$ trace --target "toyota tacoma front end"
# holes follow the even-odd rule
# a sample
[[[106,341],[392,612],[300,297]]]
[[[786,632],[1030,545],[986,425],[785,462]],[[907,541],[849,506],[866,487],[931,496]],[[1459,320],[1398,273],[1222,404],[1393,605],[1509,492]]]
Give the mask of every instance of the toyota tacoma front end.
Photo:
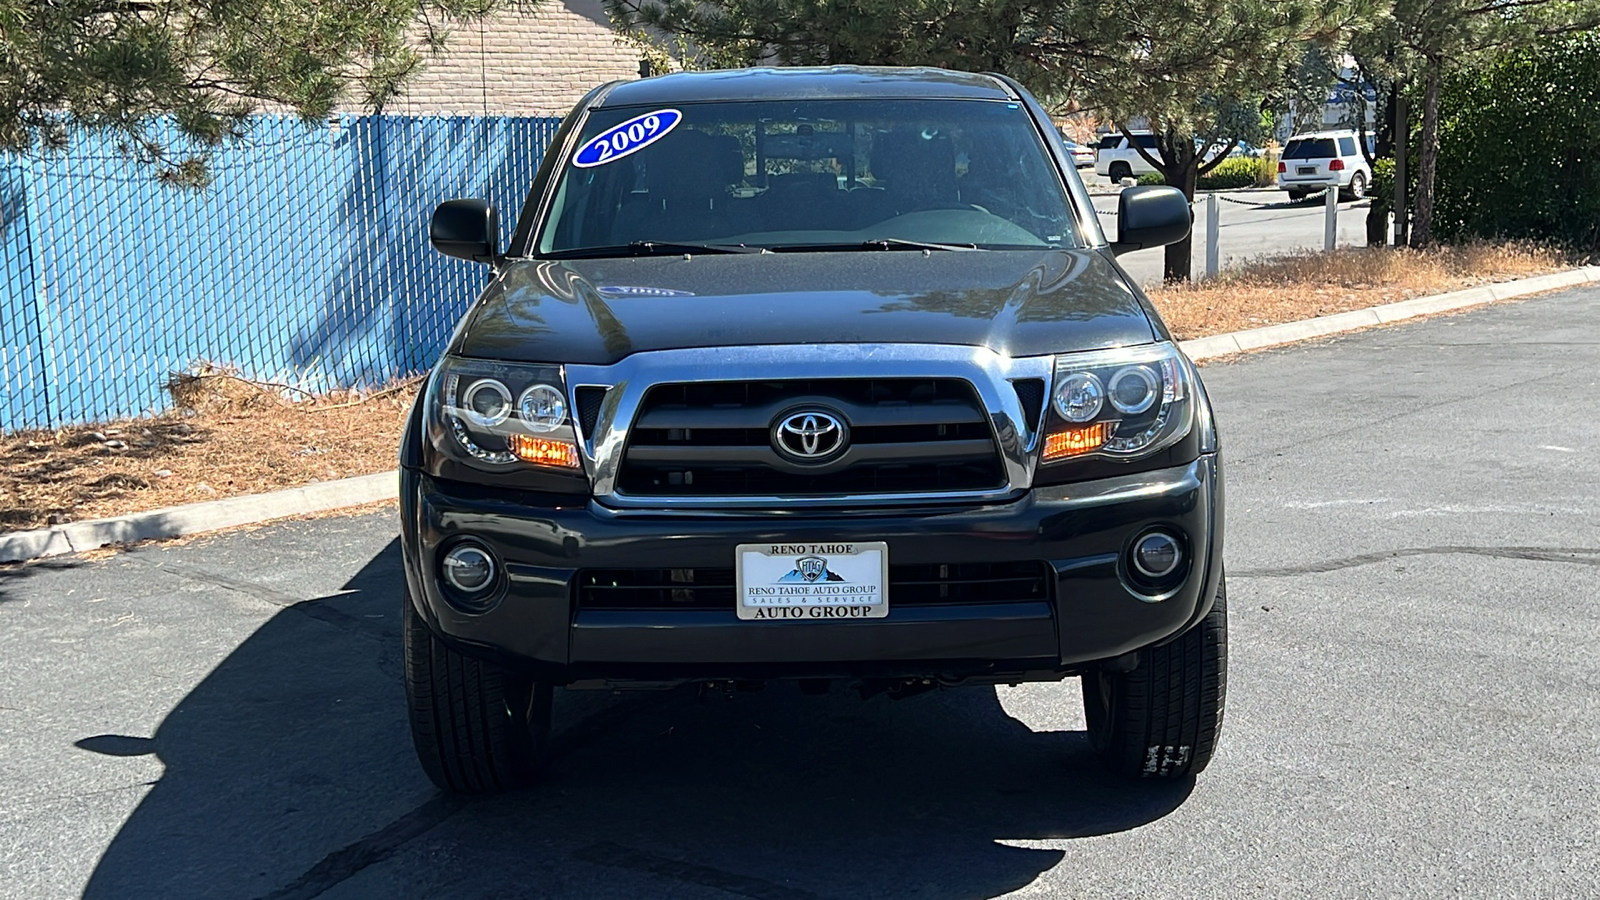
[[[532,776],[547,748],[553,689],[796,680],[808,691],[849,684],[900,695],[941,686],[1081,679],[1091,741],[1110,767],[1131,776],[1188,777],[1209,763],[1221,725],[1226,667],[1221,460],[1212,412],[1198,373],[1113,256],[1187,235],[1188,204],[1170,188],[1134,188],[1122,194],[1119,241],[1107,243],[1068,152],[1036,101],[1006,78],[929,70],[838,68],[678,74],[595,89],[562,123],[503,252],[494,208],[480,201],[449,201],[434,216],[430,237],[440,251],[490,264],[493,278],[462,321],[414,410],[401,451],[407,689],[416,746],[425,770],[442,787],[465,792],[511,788]]]

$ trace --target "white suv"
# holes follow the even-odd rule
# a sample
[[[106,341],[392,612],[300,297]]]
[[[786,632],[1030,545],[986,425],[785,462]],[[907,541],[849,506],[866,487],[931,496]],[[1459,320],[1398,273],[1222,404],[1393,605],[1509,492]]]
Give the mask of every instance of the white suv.
[[[1097,150],[1095,164],[1095,173],[1108,177],[1115,182],[1127,178],[1157,171],[1139,152],[1126,136],[1119,132],[1102,135]],[[1161,159],[1154,134],[1147,131],[1136,131],[1131,134],[1140,147],[1156,159]]]
[[[1293,136],[1285,145],[1278,166],[1277,184],[1295,201],[1324,189],[1336,178],[1341,199],[1362,199],[1372,179],[1371,169],[1359,146],[1355,131],[1328,131]]]

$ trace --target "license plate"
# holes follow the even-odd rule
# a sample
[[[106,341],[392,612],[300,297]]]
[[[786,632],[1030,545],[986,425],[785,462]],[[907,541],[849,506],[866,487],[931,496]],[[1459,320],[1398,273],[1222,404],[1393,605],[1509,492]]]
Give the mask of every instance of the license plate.
[[[888,615],[887,581],[888,577],[887,542],[777,543],[743,544],[736,546],[736,613],[741,620],[780,621],[830,621],[855,618],[882,618]]]
[[[1302,166],[1297,169],[1299,175],[1313,175],[1317,174],[1317,168],[1313,166]]]

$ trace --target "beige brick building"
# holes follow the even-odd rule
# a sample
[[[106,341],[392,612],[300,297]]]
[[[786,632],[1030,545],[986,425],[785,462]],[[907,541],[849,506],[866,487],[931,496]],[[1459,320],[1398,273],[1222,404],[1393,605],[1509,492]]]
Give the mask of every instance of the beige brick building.
[[[427,69],[410,84],[405,95],[389,105],[385,111],[400,115],[477,114],[502,115],[564,115],[588,89],[610,80],[638,78],[640,53],[617,39],[599,0],[545,0],[532,12],[504,11],[480,22],[455,27],[443,57],[429,62]]]

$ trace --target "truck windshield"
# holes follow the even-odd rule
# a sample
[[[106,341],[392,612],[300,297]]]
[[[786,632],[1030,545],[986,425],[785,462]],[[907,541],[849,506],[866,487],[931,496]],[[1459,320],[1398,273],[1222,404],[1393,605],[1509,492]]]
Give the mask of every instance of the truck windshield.
[[[536,256],[622,256],[671,245],[699,245],[706,248],[758,248],[792,252],[853,249],[1010,249],[1082,246],[1061,179],[1026,111],[1012,102],[976,100],[838,100],[687,103],[671,108],[598,109],[587,120],[574,151],[557,173],[557,192],[538,238]]]

